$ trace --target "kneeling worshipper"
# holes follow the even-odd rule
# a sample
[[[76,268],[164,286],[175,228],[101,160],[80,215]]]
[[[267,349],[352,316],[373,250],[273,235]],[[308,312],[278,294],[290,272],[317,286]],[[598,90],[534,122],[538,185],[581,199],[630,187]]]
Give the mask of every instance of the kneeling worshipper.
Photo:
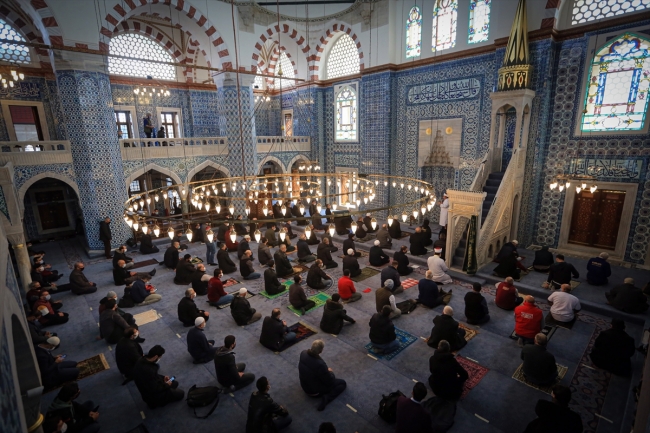
[[[587,282],[591,285],[597,286],[601,285],[605,285],[608,283],[608,279],[611,275],[611,267],[607,260],[609,256],[607,252],[603,252],[597,257],[589,259],[587,266]]]
[[[117,310],[117,303],[115,299],[110,299],[104,304],[105,308],[100,315],[100,336],[105,339],[108,344],[116,344],[122,337],[126,329],[130,327],[138,327],[133,323],[128,323]]]
[[[312,265],[309,270],[307,276],[307,286],[313,289],[318,290],[326,290],[330,288],[333,284],[333,279],[327,274],[323,270],[325,267],[323,263],[320,259],[317,259]]]
[[[145,254],[150,254],[159,252],[158,247],[154,245],[151,235],[149,233],[145,234],[140,237],[140,253]]]
[[[133,372],[133,378],[144,402],[152,409],[165,406],[170,403],[183,400],[185,392],[179,388],[179,383],[173,377],[165,376],[159,374],[159,362],[166,350],[160,345],[154,345],[144,357],[138,360]]]
[[[115,348],[115,355],[116,363],[121,374],[127,382],[133,379],[133,370],[138,360],[144,356],[144,353],[140,343],[144,342],[144,339],[139,337],[139,330],[133,327],[131,327],[126,329],[123,336],[118,342]]]
[[[70,360],[65,360],[65,356],[61,355],[54,356],[50,353],[59,346],[60,342],[58,337],[52,336],[44,343],[34,346],[34,349],[40,373],[43,386],[49,388],[53,388],[70,381],[76,380],[80,372],[77,366],[77,362]]]
[[[641,314],[648,310],[648,298],[643,294],[642,290],[634,286],[634,279],[630,278],[625,278],[624,283],[615,287],[609,292],[605,293],[607,303],[619,310],[622,311],[633,314]]]
[[[396,305],[395,297],[392,291],[394,284],[392,280],[389,279],[384,282],[384,286],[380,287],[376,292],[376,309],[377,313],[381,313],[384,306],[389,306],[391,310],[389,317],[392,320],[400,317],[402,313],[400,309]],[[415,302],[413,299],[411,302]]]
[[[544,386],[552,384],[557,378],[558,374],[555,357],[546,350],[547,338],[545,334],[539,333],[535,337],[534,344],[525,345],[522,349],[521,358],[523,361],[523,374],[527,381],[539,386]]]
[[[344,271],[349,271],[351,279],[360,275],[362,272],[354,251],[351,247],[347,251],[347,255],[344,257],[342,262]]]
[[[340,301],[341,297],[338,293],[334,293],[331,298],[326,301],[320,325],[321,330],[330,334],[337,335],[340,333],[344,325],[344,321],[346,321],[353,325],[356,321],[347,315],[347,313]]]
[[[214,357],[214,362],[217,379],[220,385],[232,392],[245,387],[252,383],[255,379],[255,374],[248,372],[244,372],[246,368],[246,363],[236,363],[234,348],[236,347],[236,340],[234,335],[229,335],[224,338],[224,345],[218,348]]]
[[[429,385],[436,396],[445,400],[458,401],[462,395],[465,381],[469,378],[468,372],[460,365],[453,354],[449,343],[445,340],[440,340],[434,353],[429,360],[429,369],[431,374],[428,379]]]
[[[45,425],[51,420],[58,420],[56,430],[48,430],[47,426],[42,430],[46,433],[52,432],[89,433],[96,433],[100,430],[98,406],[92,401],[86,401],[82,404],[75,401],[81,393],[77,382],[71,382],[62,386],[62,387],[54,400],[48,408],[45,418]],[[60,429],[57,427],[60,422],[62,425]]]
[[[384,253],[383,249],[380,246],[380,241],[375,239],[374,244],[369,251],[369,262],[371,266],[375,266],[379,267],[384,265],[390,262],[390,259],[388,255]]]
[[[251,307],[249,302],[246,298],[247,292],[247,288],[240,288],[239,293],[235,295],[230,305],[231,314],[237,325],[242,326],[248,325],[261,319],[261,314]]]
[[[453,283],[453,279],[447,273],[449,270],[444,261],[440,256],[442,252],[442,248],[435,248],[433,256],[427,259],[428,268],[432,272],[433,276],[433,280],[438,284],[449,284]]]
[[[177,308],[178,318],[183,324],[186,327],[195,326],[195,318],[201,317],[207,321],[209,318],[209,313],[203,310],[199,310],[195,303],[196,293],[193,289],[189,288],[185,291],[185,295],[180,301]]]
[[[415,233],[411,234],[409,241],[410,243],[410,250],[411,254],[417,256],[422,255],[426,255],[427,251],[425,245],[427,239],[425,234],[420,226],[415,229]]]
[[[183,258],[179,262],[176,268],[176,273],[173,282],[178,285],[187,285],[191,284],[193,275],[197,268],[191,263],[192,256],[189,254],[185,254]]]
[[[314,301],[308,299],[303,288],[300,283],[302,279],[300,275],[296,275],[294,278],[294,282],[289,288],[289,301],[292,306],[300,311],[304,315],[306,311],[310,310],[312,308],[316,305]]]
[[[577,297],[570,294],[571,288],[570,284],[563,284],[560,291],[556,291],[549,296],[548,302],[551,306],[549,314],[555,321],[563,323],[570,323],[575,321],[577,317],[575,313],[581,310],[581,305]]]
[[[444,296],[447,295],[443,290],[438,288],[437,284],[432,279],[434,274],[428,269],[425,274],[425,278],[419,280],[418,285],[418,295],[417,302],[429,308],[434,308],[437,306],[442,304],[444,300]]]
[[[630,376],[632,370],[631,363],[631,358],[635,352],[635,340],[625,332],[625,322],[619,319],[612,319],[610,329],[601,332],[597,337],[590,355],[592,362],[598,367],[608,371],[614,375],[623,376]]]
[[[540,399],[537,403],[535,409],[535,413],[539,417],[529,423],[524,433],[547,433],[551,432],[574,433],[583,433],[583,426],[581,416],[569,408],[569,404],[571,399],[571,392],[569,388],[563,385],[557,384],[552,389],[551,395],[552,401]]]
[[[544,273],[548,272],[550,267],[554,262],[553,254],[549,250],[548,246],[544,245],[541,249],[535,252],[535,256],[533,264],[533,267],[535,271]]]
[[[193,359],[193,364],[201,364],[209,362],[214,359],[217,348],[214,346],[215,340],[208,340],[204,333],[204,329],[206,325],[206,320],[202,317],[197,317],[194,322],[194,327],[187,333],[187,349]]]
[[[256,386],[258,391],[252,393],[249,401],[248,412],[246,427],[246,433],[272,432],[277,432],[287,427],[292,423],[292,419],[287,410],[282,406],[274,402],[268,393],[271,387],[267,378],[263,376],[257,380]]]
[[[498,276],[504,278],[511,277],[518,281],[521,277],[521,271],[518,267],[519,263],[517,254],[518,253],[514,252],[509,255],[504,256],[499,259],[498,266],[494,269],[493,273]]]
[[[454,309],[450,306],[445,306],[443,310],[443,314],[436,316],[433,320],[434,325],[427,343],[431,348],[437,348],[440,341],[445,339],[449,344],[452,351],[457,351],[464,347],[467,343],[464,337],[465,337],[466,331],[460,327],[458,322],[453,319]]]
[[[467,318],[467,323],[474,325],[481,325],[487,323],[490,319],[489,311],[486,299],[481,293],[481,283],[475,282],[472,284],[473,290],[465,295],[464,302],[465,300],[465,315]]]
[[[384,305],[381,310],[381,312],[375,313],[371,318],[369,324],[370,327],[369,336],[372,346],[378,353],[389,353],[399,349],[399,342],[396,338],[395,327],[390,317],[393,312],[390,305]]]
[[[334,372],[329,368],[321,356],[324,346],[324,341],[320,339],[313,341],[311,348],[300,353],[299,370],[299,376],[300,384],[303,390],[308,396],[322,399],[317,409],[319,411],[323,411],[327,405],[343,392],[346,388],[347,384],[344,380],[336,378]]]
[[[271,315],[266,317],[263,322],[262,329],[259,341],[264,346],[273,351],[278,351],[285,345],[293,342],[297,337],[296,333],[289,330],[285,321],[280,318],[281,314],[281,310],[278,308],[274,308]]]
[[[268,268],[264,271],[264,289],[268,295],[275,295],[283,292],[286,290],[285,286],[281,284],[278,278],[277,274],[275,270],[275,264],[274,260],[270,260],[267,264]]]
[[[404,244],[399,251],[395,252],[393,259],[398,262],[397,270],[400,275],[403,276],[409,275],[413,272],[413,268],[409,266],[410,262],[406,254],[408,249]]]
[[[219,250],[217,253],[217,262],[220,269],[226,274],[232,273],[237,271],[237,267],[230,257],[227,250],[225,243],[222,243],[219,248]]]

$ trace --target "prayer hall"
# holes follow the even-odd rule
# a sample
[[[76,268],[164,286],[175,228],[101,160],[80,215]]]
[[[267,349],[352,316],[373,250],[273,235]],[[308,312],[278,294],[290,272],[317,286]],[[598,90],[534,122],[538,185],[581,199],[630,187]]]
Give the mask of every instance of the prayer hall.
[[[650,0],[0,0],[0,433],[176,433],[185,431],[231,433],[650,433],[650,106]]]

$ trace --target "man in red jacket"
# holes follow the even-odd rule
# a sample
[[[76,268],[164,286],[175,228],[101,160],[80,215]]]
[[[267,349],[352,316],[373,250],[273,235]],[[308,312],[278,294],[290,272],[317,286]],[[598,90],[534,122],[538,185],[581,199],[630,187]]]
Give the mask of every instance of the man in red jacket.
[[[350,277],[350,270],[345,268],[344,272],[344,276],[338,280],[338,292],[343,302],[353,302],[357,301],[361,299],[361,294],[357,293],[353,282]]]
[[[221,280],[223,273],[220,269],[214,269],[213,277],[208,282],[207,292],[208,301],[211,306],[218,306],[231,303],[234,297],[230,294],[228,294],[224,291],[223,284]]]
[[[507,310],[512,310],[523,302],[523,298],[519,297],[517,290],[514,286],[514,281],[512,277],[507,277],[504,282],[498,283],[497,288],[495,300],[495,304],[500,308]]]
[[[525,344],[534,344],[534,338],[537,333],[540,333],[543,325],[543,315],[542,310],[535,306],[535,298],[529,295],[525,297],[523,304],[515,308],[515,333],[519,338],[519,345],[521,346]]]

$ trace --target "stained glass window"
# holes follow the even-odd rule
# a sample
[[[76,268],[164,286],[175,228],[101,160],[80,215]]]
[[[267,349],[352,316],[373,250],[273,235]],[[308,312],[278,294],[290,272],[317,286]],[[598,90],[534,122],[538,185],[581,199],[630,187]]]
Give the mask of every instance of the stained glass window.
[[[275,68],[275,75],[279,76],[281,70],[283,77],[291,78],[295,78],[295,74],[294,67],[291,61],[283,50],[280,55]],[[280,90],[280,86],[284,89],[293,86],[295,82],[291,80],[275,78],[273,85],[276,90]]]
[[[7,61],[13,63],[28,63],[31,61],[28,47],[24,45],[18,45],[4,42],[0,44],[0,60]],[[1,19],[0,20],[0,39],[12,40],[18,42],[26,42],[25,38],[15,31],[8,23]]]
[[[585,107],[581,127],[584,132],[602,131],[640,130],[644,128],[650,80],[650,40],[632,33],[627,33],[609,42],[598,50],[592,61],[586,95]]]
[[[434,52],[455,47],[456,39],[457,13],[458,5],[458,0],[436,0],[433,15],[432,46],[432,51]]]
[[[410,10],[406,25],[406,58],[418,57],[421,53],[421,37],[422,19],[419,7],[415,6]]]
[[[488,41],[489,31],[491,0],[470,0],[469,24],[468,37],[468,43],[475,43]]]
[[[572,12],[572,25],[580,24],[605,18],[612,17],[630,12],[638,11],[650,8],[650,0],[575,0]]]
[[[360,71],[360,66],[358,50],[357,46],[353,39],[346,33],[343,33],[336,41],[330,52],[327,63],[327,78],[334,78],[359,73]]]
[[[111,39],[109,47],[109,53],[122,56],[167,62],[174,62],[172,56],[156,41],[140,34],[129,33],[125,33],[116,36]],[[152,76],[153,78],[167,80],[176,80],[176,70],[174,66],[160,63],[151,63],[146,61],[109,57],[109,73],[119,75],[142,77]]]
[[[357,141],[357,94],[353,86],[345,85],[336,94],[335,132],[336,134],[335,141]]]

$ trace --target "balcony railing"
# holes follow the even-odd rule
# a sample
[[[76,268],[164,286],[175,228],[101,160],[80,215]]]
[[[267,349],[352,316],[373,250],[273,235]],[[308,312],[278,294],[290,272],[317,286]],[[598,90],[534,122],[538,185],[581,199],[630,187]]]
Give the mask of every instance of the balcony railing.
[[[196,137],[194,138],[165,138],[125,139],[119,140],[123,160],[139,160],[143,158],[164,158],[194,156],[205,156],[228,155],[228,141],[227,137]]]
[[[28,166],[63,163],[72,163],[71,147],[69,141],[61,140],[56,141],[28,141],[0,142],[0,164],[4,164],[10,161],[17,166]]]
[[[294,136],[290,137],[280,136],[257,136],[257,153],[267,153],[271,151],[276,152],[287,152],[291,151],[306,152],[310,152],[311,148],[310,143],[310,137],[306,136]]]

